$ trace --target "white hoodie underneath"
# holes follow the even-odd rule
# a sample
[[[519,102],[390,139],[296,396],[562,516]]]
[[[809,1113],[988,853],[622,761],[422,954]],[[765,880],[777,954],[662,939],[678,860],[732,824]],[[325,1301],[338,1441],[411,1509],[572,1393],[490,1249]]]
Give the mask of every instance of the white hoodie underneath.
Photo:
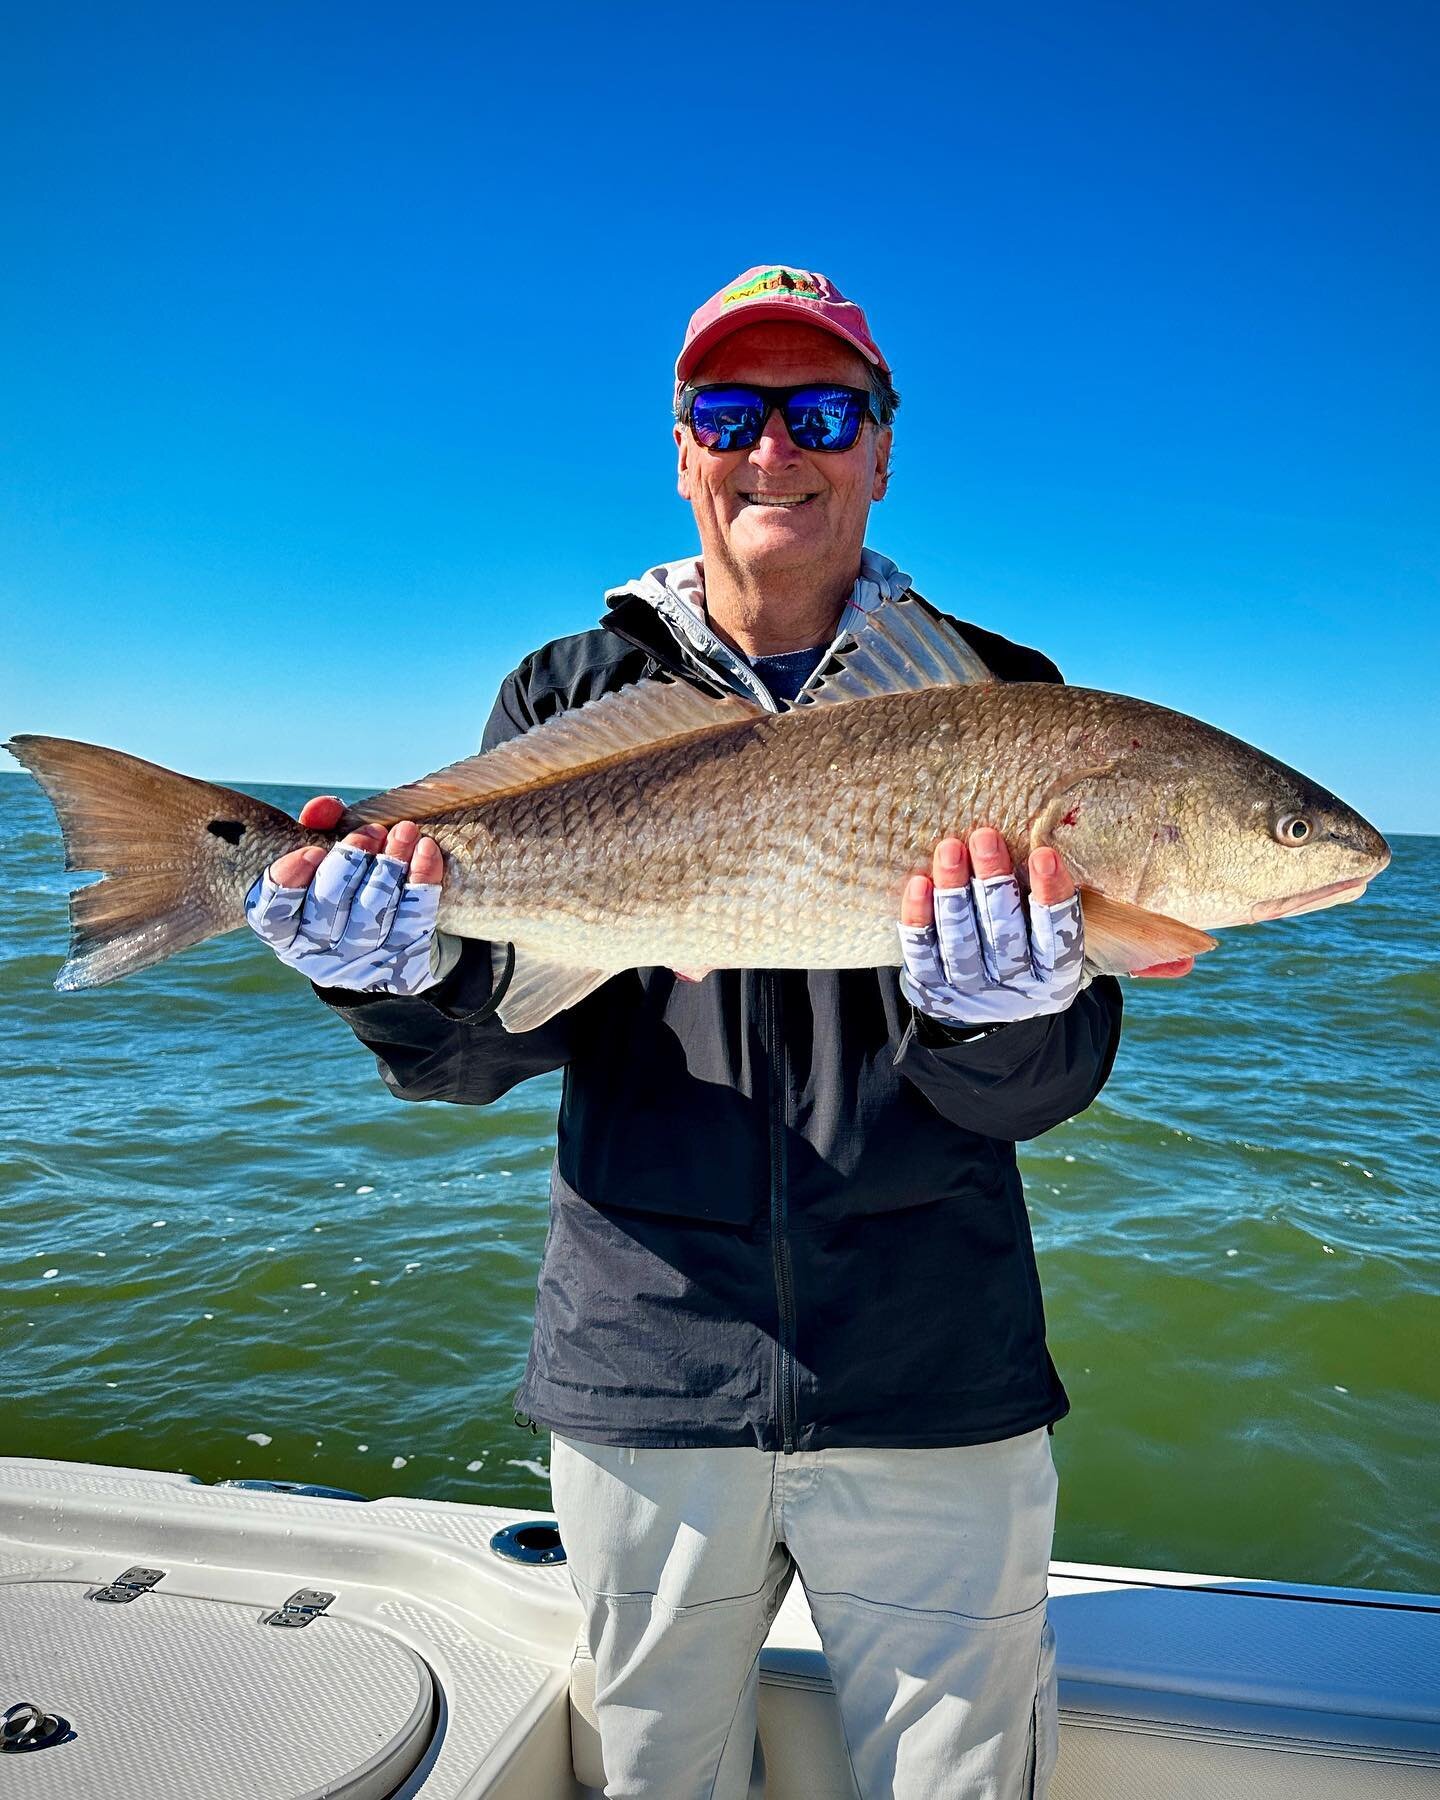
[[[713,632],[706,617],[703,560],[697,555],[653,566],[640,576],[607,592],[607,601],[632,593],[646,600],[708,662],[727,672],[737,687],[769,711],[780,711],[780,706],[751,666]],[[858,630],[867,614],[910,589],[911,577],[885,556],[865,546],[861,552],[860,574],[839,619],[832,649],[848,634]]]

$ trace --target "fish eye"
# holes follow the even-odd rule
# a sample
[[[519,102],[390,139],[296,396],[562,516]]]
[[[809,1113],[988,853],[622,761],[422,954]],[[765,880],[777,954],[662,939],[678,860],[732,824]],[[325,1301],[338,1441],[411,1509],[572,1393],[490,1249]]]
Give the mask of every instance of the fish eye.
[[[1308,840],[1312,833],[1311,823],[1305,816],[1296,814],[1286,814],[1279,819],[1275,827],[1275,836],[1280,843],[1290,845],[1298,845]]]

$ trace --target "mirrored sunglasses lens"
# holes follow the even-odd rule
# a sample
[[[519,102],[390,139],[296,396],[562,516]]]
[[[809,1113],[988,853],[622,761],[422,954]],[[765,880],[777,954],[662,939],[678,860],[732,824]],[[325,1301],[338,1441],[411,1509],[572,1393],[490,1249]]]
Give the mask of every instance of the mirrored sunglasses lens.
[[[817,388],[799,392],[792,396],[785,409],[786,423],[793,440],[799,447],[809,450],[842,451],[851,447],[857,438],[866,410],[864,400],[845,390]]]
[[[751,391],[743,389],[712,389],[695,394],[692,400],[690,422],[696,441],[703,447],[720,451],[749,448],[756,442],[762,429],[765,408],[763,399]]]

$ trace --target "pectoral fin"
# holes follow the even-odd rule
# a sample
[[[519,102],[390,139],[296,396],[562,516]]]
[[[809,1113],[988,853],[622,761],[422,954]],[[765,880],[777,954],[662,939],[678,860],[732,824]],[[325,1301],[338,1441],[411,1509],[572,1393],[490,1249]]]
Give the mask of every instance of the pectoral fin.
[[[1096,972],[1125,975],[1157,965],[1192,958],[1215,948],[1217,940],[1194,927],[1084,888],[1081,892],[1086,963]]]
[[[558,1013],[576,1004],[606,981],[614,971],[585,968],[572,964],[549,961],[517,948],[511,980],[496,1011],[502,1025],[509,1032],[524,1032],[542,1025]],[[497,978],[504,959],[504,946],[495,945],[491,953],[497,960]]]

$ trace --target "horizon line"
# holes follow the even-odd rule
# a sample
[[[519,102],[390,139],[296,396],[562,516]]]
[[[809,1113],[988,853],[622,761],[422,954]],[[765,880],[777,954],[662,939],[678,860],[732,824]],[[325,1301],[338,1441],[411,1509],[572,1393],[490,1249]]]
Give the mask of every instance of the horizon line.
[[[392,783],[380,786],[350,781],[336,782],[327,787],[292,779],[258,781],[243,787],[234,782],[211,777],[191,777],[195,779],[208,781],[217,786],[227,786],[238,792],[248,792],[258,787],[287,787],[306,788],[311,795],[322,792],[338,792],[342,789],[353,789],[363,798],[386,792],[391,787],[404,784]],[[1425,838],[1440,838],[1440,825],[1431,830],[1388,829],[1377,825],[1383,836],[1389,839],[1404,837]],[[44,794],[44,790],[35,776],[21,765],[13,768],[0,768],[0,777],[28,780]]]

